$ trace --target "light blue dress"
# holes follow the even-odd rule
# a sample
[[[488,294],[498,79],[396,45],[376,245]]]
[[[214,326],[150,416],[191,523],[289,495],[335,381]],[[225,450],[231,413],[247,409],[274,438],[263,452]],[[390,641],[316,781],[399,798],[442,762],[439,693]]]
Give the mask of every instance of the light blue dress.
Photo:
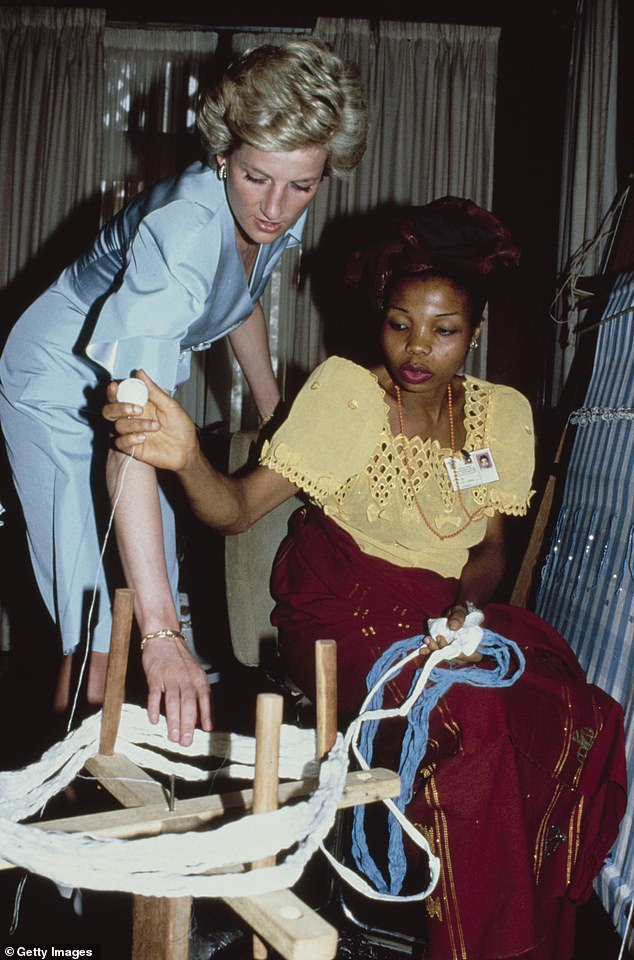
[[[86,615],[96,586],[96,605],[91,621],[92,649],[107,651],[111,633],[110,597],[113,584],[100,557],[109,513],[105,482],[105,461],[108,448],[108,426],[101,416],[106,384],[142,368],[168,392],[189,378],[191,349],[204,349],[248,319],[283,251],[301,240],[306,213],[280,238],[260,248],[251,279],[247,279],[236,243],[235,224],[216,171],[196,162],[182,172],[143,192],[102,229],[89,251],[69,267],[23,314],[10,334],[0,360],[0,420],[16,485],[26,520],[30,552],[38,585],[52,618],[59,625],[65,654],[87,639]],[[177,594],[178,576],[173,514],[161,490],[166,558],[172,589]]]

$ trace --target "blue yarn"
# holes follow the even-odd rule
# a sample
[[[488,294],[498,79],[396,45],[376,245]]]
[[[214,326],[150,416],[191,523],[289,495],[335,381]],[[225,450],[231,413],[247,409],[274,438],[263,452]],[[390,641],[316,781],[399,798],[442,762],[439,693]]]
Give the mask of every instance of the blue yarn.
[[[516,643],[485,628],[478,650],[495,661],[494,669],[486,669],[473,665],[466,669],[451,669],[440,665],[433,668],[421,695],[411,707],[407,720],[407,728],[403,738],[398,774],[401,779],[401,792],[395,803],[402,812],[411,799],[416,773],[426,753],[430,713],[439,701],[456,682],[483,687],[506,687],[512,685],[523,673],[525,666],[524,656]],[[365,831],[365,807],[361,805],[354,810],[352,832],[352,852],[356,864],[380,893],[399,894],[402,888],[407,866],[404,848],[402,827],[393,816],[389,815],[388,864],[388,883],[369,852]],[[419,635],[396,642],[387,649],[375,663],[366,678],[367,689],[371,690],[389,668],[421,645],[424,636]],[[362,724],[358,747],[365,760],[370,763],[379,720],[370,720]],[[381,686],[367,706],[367,711],[382,708],[383,690]],[[423,666],[413,676],[410,692],[414,687]],[[512,668],[512,656],[517,659],[518,667]]]

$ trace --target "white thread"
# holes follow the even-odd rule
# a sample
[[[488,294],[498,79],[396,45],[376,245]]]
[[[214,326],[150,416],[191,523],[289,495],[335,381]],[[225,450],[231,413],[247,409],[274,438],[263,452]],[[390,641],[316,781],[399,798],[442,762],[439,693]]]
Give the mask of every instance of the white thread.
[[[617,960],[623,960],[624,955],[631,925],[632,919],[632,913],[634,909],[634,904],[631,900],[629,906],[628,918],[622,940],[620,949]]]
[[[386,671],[365,698],[359,714],[342,739],[340,734],[327,760],[319,766],[314,762],[314,732],[286,726],[282,728],[279,776],[294,779],[312,777],[319,768],[319,783],[310,800],[267,814],[254,815],[203,834],[170,834],[138,840],[118,840],[81,834],[57,834],[14,823],[30,815],[71,780],[96,751],[101,714],[94,714],[29,768],[9,773],[0,772],[0,854],[10,861],[62,884],[93,889],[111,889],[155,896],[243,896],[292,886],[300,877],[306,862],[318,847],[345,882],[368,898],[396,902],[421,901],[433,891],[439,879],[440,863],[424,837],[389,798],[382,800],[412,841],[427,854],[431,879],[426,889],[409,897],[379,893],[354,871],[336,860],[323,844],[331,828],[345,780],[347,752],[351,747],[362,770],[371,769],[356,746],[362,721],[409,712],[437,662],[473,652],[479,628],[460,631],[453,643],[430,654],[413,692],[398,709],[368,711],[367,706],[377,690],[421,652],[416,649]],[[144,709],[124,703],[117,744],[125,739],[126,755],[141,766],[189,780],[211,780],[220,774],[165,757],[158,750],[189,756],[213,756],[233,760],[221,773],[251,779],[255,760],[255,740],[237,734],[196,731],[190,748],[168,740],[165,717],[156,725],[150,724]],[[280,865],[246,873],[241,872],[251,861],[265,858],[295,847]],[[228,867],[230,872],[205,875]]]
[[[475,653],[484,633],[478,623],[482,622],[481,611],[476,611],[465,618],[464,625],[459,631],[452,631],[447,628],[445,618],[430,620],[428,626],[430,634],[435,637],[441,635],[450,641],[446,646],[430,653],[411,693],[398,707],[387,709],[367,710],[367,706],[371,701],[378,690],[382,688],[391,677],[400,672],[408,662],[420,656],[420,650],[416,649],[392,666],[375,684],[365,698],[358,717],[349,728],[349,739],[356,757],[361,762],[363,757],[358,753],[357,746],[361,723],[376,719],[383,719],[396,716],[406,716],[420,696],[428,680],[432,670],[438,663],[463,656],[469,656]]]
[[[484,634],[480,626],[484,618],[481,610],[476,610],[465,617],[464,626],[458,631],[448,630],[446,618],[440,618],[428,621],[428,629],[431,637],[444,636],[449,642],[446,646],[430,653],[411,693],[398,707],[368,710],[368,706],[378,691],[410,662],[420,656],[420,648],[415,649],[388,668],[377,681],[365,697],[357,717],[348,727],[345,737],[346,744],[353,752],[362,770],[371,769],[357,746],[363,722],[398,716],[406,716],[421,695],[433,669],[439,662],[474,654]],[[429,882],[425,889],[417,893],[405,896],[380,893],[373,888],[358,874],[336,860],[322,844],[321,848],[332,866],[347,883],[364,896],[373,899],[390,902],[416,902],[427,898],[436,886],[440,873],[440,859],[436,857],[424,835],[416,828],[391,799],[387,798],[382,801],[415,845],[426,853],[429,863]]]
[[[28,875],[28,873],[25,873],[21,878],[16,891],[16,895],[14,901],[14,905],[10,927],[9,934],[11,937],[17,929],[23,892]]]
[[[51,832],[16,823],[41,807],[42,803],[70,781],[97,748],[101,716],[98,712],[46,753],[39,762],[21,770],[0,773],[0,856],[63,885],[159,896],[241,896],[290,887],[298,880],[306,863],[332,827],[347,770],[347,750],[340,734],[326,761],[319,765],[318,785],[309,799],[268,814],[251,815],[216,829],[127,840]],[[191,749],[168,741],[165,721],[151,725],[143,708],[125,704],[122,709],[118,743],[138,746],[152,768],[177,769],[189,779],[214,776],[216,771],[201,771],[191,763],[171,764],[168,758],[156,754],[159,744],[164,751],[200,756],[227,756],[238,759],[242,777],[253,778],[255,758],[255,739],[232,734],[209,734],[197,729]],[[280,747],[280,776],[294,778],[316,775],[314,732],[283,726]],[[240,873],[253,861],[277,854],[284,849],[293,851],[275,867]],[[206,872],[225,868],[229,872],[208,876]],[[137,745],[142,742],[149,747],[146,751]]]
[[[114,520],[115,512],[122,494],[125,477],[130,464],[134,458],[133,449],[120,469],[118,480],[118,487],[111,511],[95,574],[94,585],[87,619],[85,647],[74,697],[67,726],[67,732],[71,730],[77,706],[84,674],[91,648],[91,625],[96,599],[99,575],[99,571],[101,567]]]

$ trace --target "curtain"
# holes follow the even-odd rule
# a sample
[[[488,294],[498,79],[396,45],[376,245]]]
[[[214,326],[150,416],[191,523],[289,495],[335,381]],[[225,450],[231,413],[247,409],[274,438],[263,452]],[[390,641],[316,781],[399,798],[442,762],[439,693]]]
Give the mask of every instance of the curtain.
[[[66,264],[58,259],[78,252],[97,224],[99,169],[101,142],[102,40],[105,21],[104,10],[15,7],[0,10],[0,220],[4,232],[0,260],[0,308],[2,312],[2,342],[20,311]],[[22,272],[29,265],[28,277]]]
[[[102,39],[105,20],[104,10],[20,8],[0,9],[0,221],[3,230],[0,251],[0,349],[19,314],[83,245],[98,224],[98,164],[100,152]],[[14,556],[21,556],[21,544],[14,544],[16,506],[3,449],[0,462],[0,498],[7,506],[8,527],[2,531],[4,543]],[[0,597],[0,649],[10,649],[10,626],[5,597]]]
[[[202,80],[216,50],[218,38],[216,32],[106,28],[104,36],[104,92],[102,178],[102,219],[107,219],[129,199],[145,187],[174,172],[196,155],[195,117],[196,101]]]
[[[552,401],[556,404],[571,366],[576,346],[574,328],[579,320],[571,290],[576,275],[592,276],[599,273],[608,238],[601,229],[617,192],[616,143],[618,44],[618,0],[577,0],[569,73],[564,136],[559,238],[560,293],[553,304],[553,318],[561,327],[553,363]]]
[[[382,21],[374,26],[364,19],[319,18],[312,34],[327,42],[337,54],[358,64],[369,102],[370,128],[367,152],[356,171],[346,179],[325,181],[310,211],[301,252],[284,256],[274,275],[263,304],[269,319],[271,345],[279,383],[287,399],[292,397],[309,371],[342,339],[332,327],[345,325],[347,319],[332,312],[334,298],[328,295],[329,279],[321,269],[320,291],[316,291],[314,264],[319,260],[328,265],[333,245],[356,215],[397,204],[422,204],[445,194],[464,195],[487,207],[492,201],[495,100],[499,28]],[[244,379],[225,342],[215,345],[205,360],[207,383],[230,382],[230,398],[225,394],[224,409],[209,394],[204,407],[218,419],[228,419],[232,430],[254,428],[255,414],[248,401]],[[232,47],[236,53],[259,42],[284,43],[287,34],[275,32],[261,34],[235,33]],[[486,323],[479,353],[469,357],[468,370],[478,376],[486,375]]]

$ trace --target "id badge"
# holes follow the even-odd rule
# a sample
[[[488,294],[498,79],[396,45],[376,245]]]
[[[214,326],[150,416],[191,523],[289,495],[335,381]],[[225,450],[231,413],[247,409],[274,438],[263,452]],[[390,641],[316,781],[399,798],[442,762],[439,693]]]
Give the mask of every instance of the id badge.
[[[478,450],[468,452],[462,451],[454,457],[447,457],[444,461],[453,489],[465,489],[476,486],[497,481],[499,477],[491,452],[489,448],[483,448]]]

